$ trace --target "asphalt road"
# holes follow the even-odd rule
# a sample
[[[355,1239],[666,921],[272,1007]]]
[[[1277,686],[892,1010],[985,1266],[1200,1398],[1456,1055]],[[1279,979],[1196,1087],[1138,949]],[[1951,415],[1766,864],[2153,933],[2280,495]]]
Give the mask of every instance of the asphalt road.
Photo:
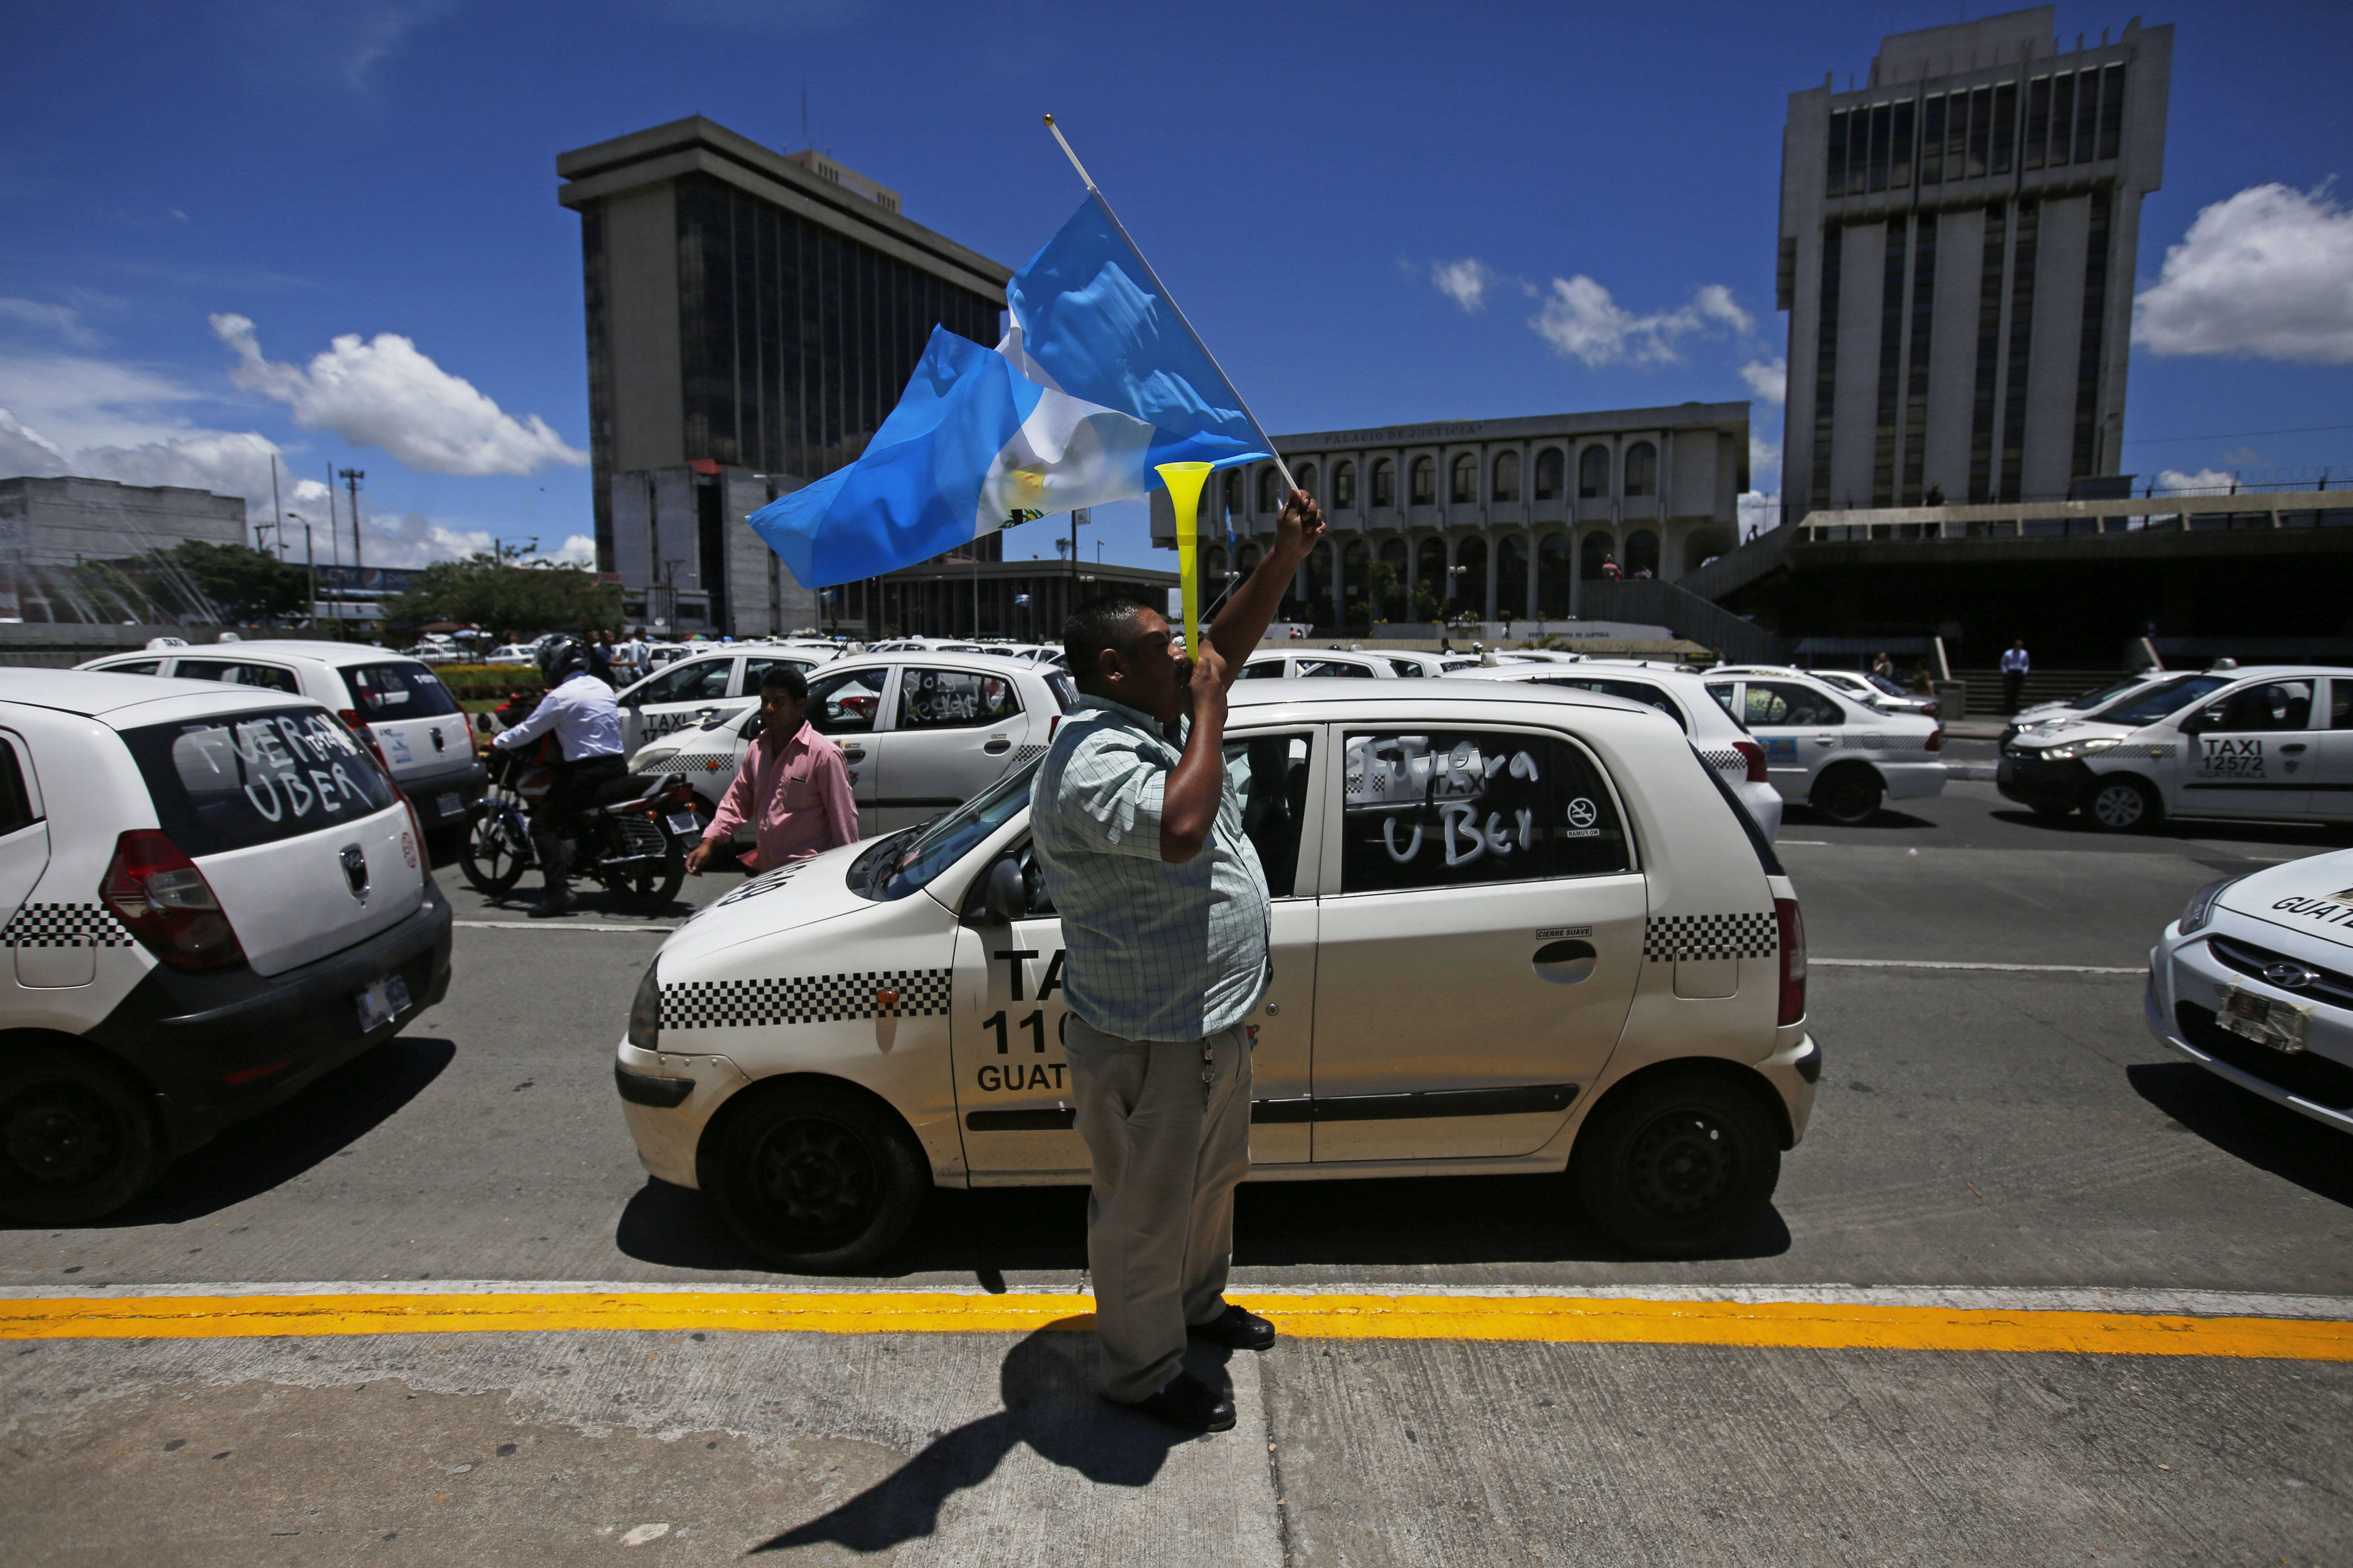
[[[451,1562],[572,1563],[637,1549],[698,1560],[1078,1563],[1117,1558],[1298,1563],[1626,1562],[1781,1563],[2339,1562],[2353,1560],[2353,1363],[2240,1356],[1297,1338],[1223,1366],[1244,1415],[1235,1434],[1176,1443],[1087,1397],[1084,1334],[565,1331],[48,1342],[0,1345],[0,1561]],[[1725,1258],[1678,1265],[1630,1259],[1579,1220],[1557,1180],[1464,1179],[1248,1187],[1240,1200],[1236,1289],[1809,1300],[2353,1318],[2353,1147],[2168,1057],[2141,1025],[2139,968],[2157,930],[2215,876],[2331,847],[2308,831],[2214,824],[2124,840],[2039,822],[1970,782],[1850,829],[1788,816],[1782,851],[1804,900],[1813,956],[1812,1019],[1830,1060],[1810,1138],[1786,1160],[1773,1214]],[[643,1178],[612,1100],[609,1053],[659,924],[587,907],[553,929],[477,896],[445,870],[463,926],[451,996],[398,1040],[196,1155],[138,1210],[98,1227],[0,1232],[0,1288],[89,1295],[224,1284],[425,1289],[447,1280],[1082,1293],[1083,1194],[1065,1189],[942,1194],[876,1279],[780,1279],[735,1249],[692,1195]]]

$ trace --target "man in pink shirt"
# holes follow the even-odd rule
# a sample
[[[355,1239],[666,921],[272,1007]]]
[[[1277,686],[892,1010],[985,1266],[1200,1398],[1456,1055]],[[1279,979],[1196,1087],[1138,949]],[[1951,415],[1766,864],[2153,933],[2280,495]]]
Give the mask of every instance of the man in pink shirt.
[[[798,670],[780,663],[765,675],[760,694],[761,732],[752,742],[702,842],[686,857],[686,871],[698,877],[718,846],[727,843],[740,826],[752,824],[756,847],[745,859],[752,868],[764,870],[856,841],[860,835],[849,777],[839,746],[806,723],[807,680]]]

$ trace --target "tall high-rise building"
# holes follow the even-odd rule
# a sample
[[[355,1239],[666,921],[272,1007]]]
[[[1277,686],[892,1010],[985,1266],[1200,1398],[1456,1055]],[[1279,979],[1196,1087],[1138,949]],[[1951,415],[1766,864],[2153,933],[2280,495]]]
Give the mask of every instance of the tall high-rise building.
[[[1790,95],[1781,184],[1777,305],[1790,314],[1782,492],[1786,520],[1822,509],[2066,498],[2118,473],[2140,203],[2160,184],[2173,29],[2128,22],[2118,38],[2066,48],[2052,35],[2052,6],[1884,37],[1863,86],[1823,86]]]
[[[1011,270],[901,216],[899,195],[813,151],[776,153],[697,115],[558,155],[559,201],[581,215],[597,565],[622,577],[628,618],[672,632],[765,633],[815,624],[817,601],[741,522],[745,514],[855,458],[896,403],[934,326],[994,345]]]

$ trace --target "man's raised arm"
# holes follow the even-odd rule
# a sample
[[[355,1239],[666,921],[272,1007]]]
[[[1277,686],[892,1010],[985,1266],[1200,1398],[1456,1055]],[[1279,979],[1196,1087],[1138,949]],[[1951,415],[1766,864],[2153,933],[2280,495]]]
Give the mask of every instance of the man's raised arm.
[[[1325,533],[1326,524],[1319,504],[1307,492],[1293,490],[1285,500],[1278,520],[1275,540],[1250,575],[1231,596],[1204,635],[1233,671],[1258,647],[1297,569]]]

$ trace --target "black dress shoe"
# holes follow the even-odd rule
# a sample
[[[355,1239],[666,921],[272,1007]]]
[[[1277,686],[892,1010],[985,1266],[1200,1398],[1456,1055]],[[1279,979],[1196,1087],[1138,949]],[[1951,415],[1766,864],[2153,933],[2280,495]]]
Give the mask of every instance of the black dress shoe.
[[[1274,1326],[1268,1321],[1248,1311],[1238,1305],[1229,1304],[1219,1317],[1203,1323],[1188,1325],[1187,1333],[1192,1337],[1208,1340],[1236,1350],[1262,1351],[1271,1346],[1276,1337]]]
[[[1159,1391],[1139,1402],[1118,1402],[1168,1425],[1190,1432],[1205,1433],[1229,1430],[1236,1426],[1237,1416],[1232,1401],[1192,1374],[1181,1372]]]

